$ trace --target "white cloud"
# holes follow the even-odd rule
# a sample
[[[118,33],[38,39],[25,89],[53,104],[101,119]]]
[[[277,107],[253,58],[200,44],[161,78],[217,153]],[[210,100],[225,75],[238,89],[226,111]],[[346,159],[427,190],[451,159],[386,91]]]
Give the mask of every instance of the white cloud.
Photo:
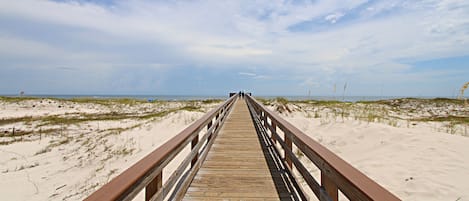
[[[336,13],[335,13],[328,15],[324,18],[327,22],[328,21],[333,24],[337,22],[340,18],[342,18],[345,14],[338,12]]]
[[[259,75],[255,73],[245,72],[238,72],[239,75],[249,77],[251,78],[260,80],[261,79],[270,79],[271,77],[272,76],[264,75]]]
[[[189,47],[188,49],[192,52],[198,54],[200,54],[210,56],[220,56],[235,57],[256,56],[267,55],[273,53],[269,50],[258,49],[250,48],[243,48],[245,47],[237,48],[227,48],[223,47],[205,46],[195,46],[193,47]]]
[[[315,79],[310,77],[309,77],[305,79],[300,83],[300,86],[313,87],[319,87],[320,85],[318,81],[315,81]]]
[[[112,7],[87,3],[60,2],[41,0],[20,0],[18,1],[0,1],[0,18],[41,24],[44,30],[50,29],[52,34],[60,34],[69,40],[60,45],[55,38],[36,36],[30,32],[17,33],[0,27],[0,53],[2,58],[42,58],[43,64],[56,63],[59,57],[64,58],[60,65],[65,66],[70,63],[86,66],[124,67],[149,66],[156,68],[167,68],[174,66],[236,67],[241,66],[258,66],[259,70],[276,68],[292,74],[303,74],[320,70],[324,75],[322,80],[339,72],[346,73],[364,72],[371,69],[382,68],[387,72],[406,71],[411,66],[400,63],[403,59],[413,61],[465,55],[469,55],[469,2],[461,0],[433,1],[422,1],[384,0],[369,2],[365,0],[324,0],[295,4],[289,1],[275,0],[253,1],[152,1],[146,0],[116,1]],[[293,32],[288,28],[306,22],[312,22],[312,28]],[[319,30],[315,29],[314,22],[324,22],[324,19],[331,23]],[[257,78],[269,78],[264,75],[256,75]],[[70,43],[77,43],[72,48]],[[55,33],[56,27],[61,28]],[[22,62],[18,59],[13,61]]]
[[[240,72],[237,74],[244,76],[252,76],[252,77],[257,75],[254,73],[244,72]]]

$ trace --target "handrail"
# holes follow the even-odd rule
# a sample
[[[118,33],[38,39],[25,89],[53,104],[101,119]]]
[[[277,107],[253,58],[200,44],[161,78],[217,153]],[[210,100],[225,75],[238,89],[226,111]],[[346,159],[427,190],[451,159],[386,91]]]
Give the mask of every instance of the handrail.
[[[186,176],[194,175],[207,153],[217,133],[230,111],[238,95],[234,95],[216,108],[212,110],[165,143],[146,156],[85,199],[87,201],[131,200],[145,187],[145,200],[160,200],[167,196],[172,187],[176,184],[184,186],[183,182],[192,180]],[[191,141],[191,151],[177,169],[168,179],[164,185],[162,185],[163,168]],[[199,138],[199,132],[207,126],[207,131],[203,136]],[[183,172],[186,168],[189,162],[191,162],[191,166],[185,174]],[[173,196],[177,196],[181,194],[180,192],[173,192]],[[182,189],[175,189],[175,191],[186,191]]]
[[[269,110],[251,96],[247,95],[247,101],[249,106],[261,121],[266,129],[270,131],[270,138],[274,145],[278,142],[282,148],[284,153],[284,162],[288,164],[287,167],[291,169],[296,168],[316,196],[321,200],[329,200],[338,201],[338,189],[350,200],[373,200],[394,201],[401,200],[388,191],[332,152],[308,136],[300,130],[282,118],[277,114]],[[321,185],[316,181],[292,151],[292,143],[321,170]],[[284,134],[283,139],[276,132],[278,127]]]

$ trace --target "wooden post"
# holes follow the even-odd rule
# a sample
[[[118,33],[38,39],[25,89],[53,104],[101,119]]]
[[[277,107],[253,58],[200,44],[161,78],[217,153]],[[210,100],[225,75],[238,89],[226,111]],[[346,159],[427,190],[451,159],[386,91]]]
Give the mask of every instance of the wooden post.
[[[277,126],[275,121],[272,121],[272,128],[274,128],[270,131],[272,132],[271,139],[272,139],[274,144],[275,144],[277,140],[275,136],[276,132],[276,130]]]
[[[158,192],[158,190],[162,188],[162,172],[164,171],[161,171],[146,187],[145,190],[145,201],[149,201],[152,197],[154,195]]]
[[[332,201],[338,201],[338,188],[336,184],[324,173],[325,171],[326,170],[322,170],[321,173],[321,184],[322,186],[325,190],[327,194],[328,194]]]
[[[260,115],[261,120],[264,120],[265,114],[265,112],[263,111],[261,111],[261,117]],[[264,123],[263,121],[262,123]],[[265,125],[264,124],[264,126],[265,126]]]
[[[287,131],[284,131],[284,139],[288,149],[291,153],[292,150],[292,141],[290,137],[291,137]],[[285,158],[285,160],[289,167],[292,168],[292,162],[291,158],[289,154],[287,154],[287,150],[285,150],[284,152]]]
[[[219,120],[219,118],[220,113],[217,113],[216,116],[216,118],[214,119]],[[219,123],[217,123],[215,128],[213,129],[215,130],[219,127]],[[217,121],[219,122],[221,121]]]
[[[207,133],[208,137],[207,138],[207,143],[211,140],[212,134],[213,133]],[[212,121],[213,123],[212,119],[207,125],[207,130],[209,130],[212,126]]]
[[[199,141],[199,134],[197,134],[194,138],[191,143],[191,150],[193,150],[197,145]],[[198,151],[197,152],[191,162],[191,167],[193,168],[197,161],[199,156]]]

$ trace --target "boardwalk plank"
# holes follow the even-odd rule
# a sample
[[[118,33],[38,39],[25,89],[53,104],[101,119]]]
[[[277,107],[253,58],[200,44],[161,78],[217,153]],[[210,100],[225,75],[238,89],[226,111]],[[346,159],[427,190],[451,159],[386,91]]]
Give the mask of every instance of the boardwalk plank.
[[[269,166],[266,160],[262,145],[257,134],[246,104],[244,100],[241,99],[236,102],[232,112],[221,129],[206,159],[203,163],[201,168],[196,175],[186,193],[184,200],[288,200],[291,195],[288,191],[281,191],[287,188],[273,179],[281,179],[281,173],[273,174],[277,169]]]

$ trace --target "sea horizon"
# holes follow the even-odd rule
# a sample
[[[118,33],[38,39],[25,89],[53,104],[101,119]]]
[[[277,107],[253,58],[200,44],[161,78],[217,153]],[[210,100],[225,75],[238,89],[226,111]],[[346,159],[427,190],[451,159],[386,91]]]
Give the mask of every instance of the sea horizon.
[[[16,94],[0,94],[0,97],[23,97],[46,98],[71,99],[76,98],[85,98],[108,99],[112,99],[127,98],[143,100],[158,100],[169,101],[192,100],[222,99],[228,98],[228,94],[226,95],[154,95],[150,94],[146,95],[115,94],[26,94],[22,95]],[[327,95],[308,96],[294,95],[253,95],[254,97],[266,99],[274,99],[280,97],[285,98],[289,100],[295,101],[302,100],[328,100],[349,102],[366,101],[372,101],[385,100],[405,98],[420,98],[425,99],[442,98],[457,99],[457,96],[384,96],[362,95],[335,96]],[[469,98],[466,95],[465,98]]]

